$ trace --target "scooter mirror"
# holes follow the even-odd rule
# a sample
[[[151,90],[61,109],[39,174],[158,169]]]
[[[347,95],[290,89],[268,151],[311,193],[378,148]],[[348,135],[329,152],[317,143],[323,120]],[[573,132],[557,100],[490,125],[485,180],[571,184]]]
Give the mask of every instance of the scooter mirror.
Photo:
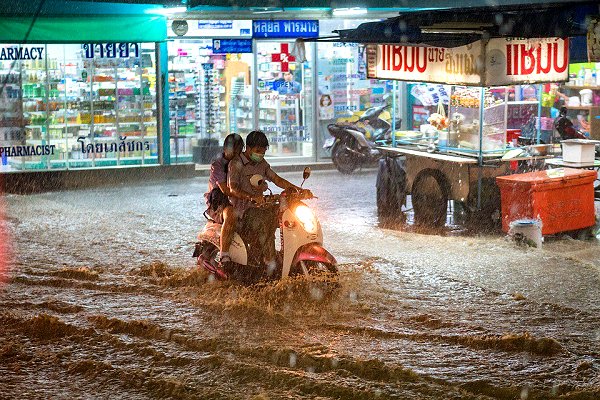
[[[309,178],[311,174],[311,168],[309,167],[305,167],[303,171],[303,179],[305,180]]]
[[[309,178],[311,174],[311,170],[310,167],[305,167],[303,173],[303,181],[300,187],[302,187],[305,181]]]

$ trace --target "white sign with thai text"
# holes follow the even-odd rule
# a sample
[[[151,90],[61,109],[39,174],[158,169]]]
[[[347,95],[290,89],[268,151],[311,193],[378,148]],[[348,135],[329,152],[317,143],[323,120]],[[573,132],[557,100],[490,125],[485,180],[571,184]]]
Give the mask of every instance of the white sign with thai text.
[[[443,83],[454,85],[485,86],[497,86],[522,83],[551,82],[567,81],[568,77],[568,39],[555,38],[527,39],[497,38],[489,41],[483,50],[481,41],[454,48],[428,47],[420,47],[389,44],[367,45],[368,78],[390,79],[419,82]]]
[[[420,47],[388,44],[372,45],[367,46],[368,74],[370,78],[403,80],[408,81],[442,83],[462,85],[482,85],[481,73],[483,62],[480,41],[467,45],[454,48],[428,47]]]
[[[498,38],[489,41],[486,47],[486,86],[495,86],[525,83],[558,82],[568,80],[569,47],[568,39],[554,38],[520,39]]]

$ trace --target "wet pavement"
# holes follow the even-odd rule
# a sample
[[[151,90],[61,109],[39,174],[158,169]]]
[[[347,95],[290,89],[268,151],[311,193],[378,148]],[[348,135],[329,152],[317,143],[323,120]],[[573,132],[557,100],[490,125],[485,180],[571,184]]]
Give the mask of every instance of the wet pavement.
[[[325,244],[341,263],[338,287],[315,280],[299,279],[247,287],[230,282],[215,282],[196,269],[191,255],[197,232],[203,224],[203,197],[207,178],[108,188],[4,197],[7,230],[12,258],[0,289],[0,398],[21,399],[125,398],[239,399],[600,399],[600,248],[598,240],[577,240],[564,236],[548,239],[541,250],[519,247],[500,234],[476,235],[455,234],[435,235],[384,229],[377,226],[374,170],[346,177],[334,171],[315,172],[306,184],[320,199],[311,201],[323,225]],[[285,173],[287,179],[299,182],[301,173]]]

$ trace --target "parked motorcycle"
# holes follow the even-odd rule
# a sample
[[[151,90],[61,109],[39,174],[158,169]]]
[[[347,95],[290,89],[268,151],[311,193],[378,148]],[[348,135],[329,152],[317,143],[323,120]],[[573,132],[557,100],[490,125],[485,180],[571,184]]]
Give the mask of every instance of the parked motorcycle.
[[[377,162],[381,155],[376,146],[383,143],[391,137],[391,132],[392,126],[389,121],[381,117],[384,112],[389,114],[386,110],[390,105],[384,105],[367,109],[355,123],[342,122],[328,125],[328,130],[331,136],[324,144],[323,148],[331,151],[332,160],[337,169],[342,173],[346,174],[350,174],[357,168],[361,166]],[[399,126],[401,119],[395,123]]]
[[[256,260],[261,260],[263,249],[248,246],[256,232],[235,232],[230,250],[232,268],[229,272],[222,269],[216,259],[219,252],[221,225],[210,221],[198,236],[193,257],[197,257],[197,265],[212,274],[218,279],[234,278],[249,284],[262,280],[283,279],[289,276],[337,273],[337,261],[323,246],[323,239],[321,226],[315,214],[303,201],[315,198],[310,191],[300,191],[287,189],[279,194],[264,195],[265,202],[260,207],[276,207],[278,224],[280,232],[281,248],[276,257],[277,263],[275,269],[271,270]],[[256,188],[262,185],[262,177],[256,175],[250,180]],[[304,182],[310,175],[310,167],[304,170]]]

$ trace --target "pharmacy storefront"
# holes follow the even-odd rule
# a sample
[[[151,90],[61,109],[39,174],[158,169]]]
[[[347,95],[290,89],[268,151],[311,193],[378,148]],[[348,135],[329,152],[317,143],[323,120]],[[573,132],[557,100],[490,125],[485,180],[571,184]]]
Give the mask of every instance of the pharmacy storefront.
[[[322,144],[328,136],[327,125],[341,118],[347,118],[370,107],[383,104],[391,99],[392,84],[386,81],[367,79],[364,46],[347,43],[297,43],[296,38],[313,38],[331,34],[332,30],[352,27],[363,21],[323,20],[233,20],[227,21],[171,20],[168,24],[168,50],[171,157],[172,162],[188,162],[207,163],[219,149],[226,135],[233,132],[245,135],[255,129],[264,130],[271,144],[267,154],[271,162],[297,163],[319,160],[328,156],[321,151]]]
[[[109,16],[101,17],[39,19],[28,36],[26,30],[32,22],[25,18],[9,18],[3,21],[0,31],[0,155],[0,172],[158,164],[159,152],[156,72],[157,42],[164,41],[164,17]]]

